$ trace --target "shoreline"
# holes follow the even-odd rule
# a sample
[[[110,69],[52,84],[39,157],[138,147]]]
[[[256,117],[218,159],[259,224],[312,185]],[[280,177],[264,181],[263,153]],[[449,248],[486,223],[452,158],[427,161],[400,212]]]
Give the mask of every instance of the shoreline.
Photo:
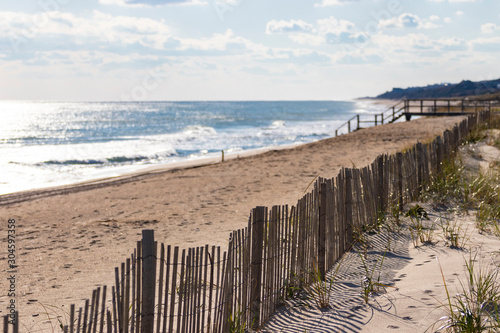
[[[81,187],[88,185],[94,185],[99,183],[106,182],[110,179],[114,179],[118,180],[129,177],[133,177],[143,173],[147,173],[161,169],[165,171],[170,169],[187,168],[216,163],[221,158],[216,151],[203,156],[182,156],[176,161],[177,158],[173,158],[174,161],[165,161],[158,164],[128,164],[104,167],[102,170],[99,168],[92,168],[78,176],[64,181],[52,180],[55,184],[50,184],[50,182],[40,183],[35,186],[30,188],[28,183],[20,185],[17,189],[7,184],[4,194],[0,192],[0,205],[2,205],[2,198],[8,196],[18,196],[30,192],[48,192],[64,188]],[[288,143],[283,145],[268,146],[231,152],[225,152],[226,159],[229,160],[234,155],[243,157],[258,154],[272,150],[278,150],[291,148],[300,145],[319,141],[317,141]],[[345,101],[355,103],[365,103],[371,105],[384,105],[388,107],[394,103],[394,101],[388,100],[381,100],[360,99]],[[327,139],[334,137],[334,133],[330,133],[329,137],[320,140]],[[364,107],[370,107],[364,104]],[[356,114],[355,110],[352,114]]]
[[[207,166],[220,164],[231,160],[249,157],[266,153],[272,151],[276,151],[290,149],[300,146],[320,141],[312,141],[314,142],[292,144],[280,146],[263,147],[239,152],[224,153],[224,162],[222,162],[222,156],[218,157],[214,156],[154,165],[144,167],[139,170],[127,172],[116,176],[97,178],[74,183],[23,190],[4,194],[0,194],[0,206],[7,205],[32,200],[49,196],[89,190],[107,186],[117,185],[174,171],[185,170]]]

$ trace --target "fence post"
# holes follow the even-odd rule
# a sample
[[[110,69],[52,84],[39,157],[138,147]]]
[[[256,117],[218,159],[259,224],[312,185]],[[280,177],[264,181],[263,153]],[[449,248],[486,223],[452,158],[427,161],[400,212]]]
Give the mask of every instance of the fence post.
[[[396,156],[397,170],[397,192],[398,204],[400,212],[402,212],[404,203],[403,198],[403,181],[402,166],[403,156],[402,152],[397,152]]]
[[[319,194],[320,198],[319,215],[319,226],[318,230],[319,234],[318,254],[318,268],[322,282],[325,278],[326,270],[325,266],[326,258],[326,213],[327,205],[326,201],[327,193],[327,186],[326,182],[321,182]]]
[[[377,157],[377,210],[377,214],[381,211],[385,211],[384,202],[384,197],[383,199],[384,193],[384,160],[383,155],[381,155]]]
[[[440,136],[439,135],[436,139],[437,149],[436,154],[437,152],[437,164],[436,162],[437,170],[437,174],[439,174],[441,173],[443,158],[443,144],[442,140]]]
[[[141,333],[153,333],[154,325],[155,294],[156,266],[156,258],[154,238],[154,230],[147,229],[149,230],[143,230],[142,235],[142,259],[143,263],[142,268],[142,292]]]
[[[347,249],[351,248],[353,241],[353,219],[352,186],[352,171],[349,169],[345,169],[345,212],[345,223],[346,231]]]
[[[14,328],[14,333],[19,333],[19,312],[17,311],[15,311]]]
[[[355,116],[357,117],[357,130],[361,129],[360,128],[360,115]]]
[[[262,286],[262,264],[263,242],[263,236],[265,216],[266,211],[265,207],[260,206],[253,209],[252,216],[253,220],[252,231],[251,269],[250,286],[250,308],[252,321],[251,325],[253,329],[257,329],[260,324],[261,292]]]
[[[417,190],[417,196],[421,194],[423,187],[423,158],[423,152],[422,143],[418,142],[417,143],[415,147],[416,149],[417,177],[417,187],[416,192]]]

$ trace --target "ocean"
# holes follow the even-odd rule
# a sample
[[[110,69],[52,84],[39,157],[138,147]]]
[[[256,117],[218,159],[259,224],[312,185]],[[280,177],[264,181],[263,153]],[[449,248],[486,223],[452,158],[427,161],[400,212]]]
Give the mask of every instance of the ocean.
[[[385,106],[363,101],[325,101],[225,102],[63,102],[1,101],[0,106],[0,194],[68,184],[138,171],[150,166],[220,155],[222,150],[229,154],[260,148],[306,143],[334,136],[336,128],[356,113],[363,114],[379,113],[386,110]]]

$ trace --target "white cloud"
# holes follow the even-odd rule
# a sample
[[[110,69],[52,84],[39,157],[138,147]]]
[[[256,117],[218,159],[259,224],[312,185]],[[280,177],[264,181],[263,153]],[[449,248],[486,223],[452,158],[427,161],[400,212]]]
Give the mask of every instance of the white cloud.
[[[137,8],[150,7],[156,6],[171,5],[204,5],[208,2],[200,0],[98,0],[99,4],[106,5],[113,5]]]
[[[194,39],[196,38],[178,39],[180,43],[178,50],[200,50],[205,51],[212,50],[223,51],[227,50],[229,44],[234,46],[239,45],[241,50],[248,47],[246,46],[251,46],[251,43],[245,39],[241,37],[235,36],[234,32],[228,28],[224,34],[214,34],[211,38]]]
[[[345,20],[338,20],[333,16],[325,19],[321,19],[317,21],[318,29],[322,34],[331,33],[338,35],[344,32],[354,32],[355,26],[352,22]]]
[[[467,50],[468,46],[466,41],[463,39],[456,37],[453,37],[449,38],[442,38],[436,41],[436,47],[438,47],[443,51],[463,51]]]
[[[446,2],[455,3],[472,2],[476,2],[480,0],[430,0],[428,1],[435,2]]]
[[[317,24],[320,35],[324,36],[325,42],[328,44],[346,43],[365,42],[367,38],[366,34],[363,33],[356,30],[355,26],[352,22],[345,20],[338,20],[333,17],[328,17],[330,18],[318,20]]]
[[[76,44],[103,42],[128,45],[135,44],[150,48],[161,49],[170,36],[171,29],[163,22],[147,18],[124,16],[113,16],[95,10],[89,18],[78,17],[70,13],[53,11],[34,15],[16,12],[0,12],[0,31],[13,42],[17,39],[22,39],[26,42],[32,39],[42,40],[46,38],[50,39],[56,36],[66,37]]]
[[[363,43],[369,38],[366,34],[357,30],[352,22],[345,20],[337,20],[334,16],[324,19],[319,19],[315,25],[300,20],[282,21],[273,20],[267,23],[266,34],[281,33],[287,34],[291,40],[297,43],[313,45],[330,44],[357,43]]]
[[[384,28],[417,28],[426,29],[435,28],[439,26],[431,22],[432,18],[437,19],[431,16],[431,19],[422,19],[417,15],[409,13],[404,13],[394,18],[379,21],[379,27],[383,29]]]
[[[464,15],[464,12],[459,10],[455,12],[456,17],[457,16],[461,16]]]
[[[323,36],[319,35],[311,34],[292,34],[288,37],[293,41],[300,44],[311,45],[317,46],[323,44],[325,40]]]
[[[440,19],[441,18],[437,15],[431,15],[429,18],[430,21],[439,21]]]
[[[343,5],[360,1],[361,0],[322,0],[322,2],[318,4],[315,4],[315,7],[322,7],[339,5]]]
[[[281,20],[272,20],[267,23],[266,28],[266,34],[281,33],[306,33],[313,32],[313,27],[312,25],[301,20],[293,20],[289,21]]]
[[[414,61],[419,62],[425,59],[430,59],[434,62],[438,59],[446,59],[453,56],[458,53],[466,51],[470,49],[470,44],[465,40],[457,37],[433,39],[427,35],[421,33],[415,34],[411,33],[404,36],[382,35],[374,36],[373,41],[380,53],[387,54],[386,58],[389,58],[391,62],[407,61]]]
[[[494,23],[487,23],[482,25],[481,26],[481,32],[484,34],[491,34],[495,32],[496,31],[500,31],[500,25],[498,25]]]
[[[471,43],[476,51],[483,52],[489,52],[500,53],[500,37],[496,37],[479,38],[471,41]]]
[[[446,23],[451,23],[452,21],[453,20],[449,17],[445,17],[443,21]]]

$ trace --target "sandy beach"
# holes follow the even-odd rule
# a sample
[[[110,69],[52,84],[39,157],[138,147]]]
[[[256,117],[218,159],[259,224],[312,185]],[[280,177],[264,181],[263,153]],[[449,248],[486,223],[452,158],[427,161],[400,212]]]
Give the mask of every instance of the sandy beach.
[[[372,162],[379,154],[397,151],[420,141],[428,141],[463,119],[463,117],[445,117],[437,119],[421,119],[369,128],[345,135],[283,150],[275,150],[252,156],[236,158],[203,166],[176,167],[172,169],[157,169],[134,175],[85,184],[0,196],[1,220],[16,219],[18,235],[17,239],[19,272],[17,301],[23,332],[43,332],[50,328],[44,313],[63,315],[72,303],[80,305],[82,300],[91,296],[92,288],[104,284],[111,285],[114,277],[114,267],[120,264],[133,251],[142,229],[154,229],[156,239],[164,243],[185,248],[207,244],[226,246],[229,232],[245,226],[251,209],[256,206],[268,206],[295,203],[308,189],[308,185],[318,176],[329,178],[336,176],[341,167],[362,167]],[[6,296],[2,293],[0,314],[4,316]],[[0,287],[5,290],[7,284],[3,278]],[[6,235],[5,228],[7,223],[2,223],[2,234]],[[2,275],[6,275],[6,267],[2,265]]]

